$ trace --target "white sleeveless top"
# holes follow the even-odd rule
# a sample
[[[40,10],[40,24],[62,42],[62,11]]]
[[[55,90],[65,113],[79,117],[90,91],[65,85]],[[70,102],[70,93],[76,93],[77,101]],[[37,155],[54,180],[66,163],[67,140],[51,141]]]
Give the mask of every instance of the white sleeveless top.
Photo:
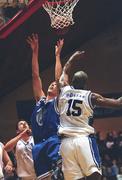
[[[94,129],[91,125],[90,127],[90,119],[93,115],[93,107],[91,103],[91,91],[83,90],[77,90],[70,86],[66,86],[62,88],[61,91],[59,98],[59,107],[60,119],[59,134],[63,134],[69,136],[77,136],[93,134],[94,133]]]
[[[36,177],[34,169],[32,154],[32,148],[34,144],[34,141],[32,136],[30,136],[28,141],[26,142],[22,140],[22,139],[17,142],[16,149],[15,153],[17,162],[17,175],[22,178],[26,178],[24,177],[29,178],[30,176],[30,180]]]
[[[4,177],[3,172],[3,159],[2,161],[3,157],[3,145],[0,141],[0,178],[3,178]]]

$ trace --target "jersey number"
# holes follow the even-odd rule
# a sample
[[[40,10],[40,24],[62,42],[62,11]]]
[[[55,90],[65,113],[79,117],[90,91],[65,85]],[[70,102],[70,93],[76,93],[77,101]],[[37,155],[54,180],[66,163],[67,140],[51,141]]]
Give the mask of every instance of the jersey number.
[[[82,104],[82,101],[78,100],[76,100],[70,99],[68,102],[68,108],[67,113],[66,111],[67,116],[72,116],[70,115],[75,116],[80,116],[81,114],[81,109],[78,105]]]

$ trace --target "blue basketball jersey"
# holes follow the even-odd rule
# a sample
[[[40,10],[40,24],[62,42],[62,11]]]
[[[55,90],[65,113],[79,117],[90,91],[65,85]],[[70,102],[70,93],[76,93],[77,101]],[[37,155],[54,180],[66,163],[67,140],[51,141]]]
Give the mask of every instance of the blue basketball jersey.
[[[57,130],[59,123],[59,115],[57,109],[57,105],[56,98],[52,99],[47,102],[46,101],[46,97],[43,97],[37,102],[32,114],[31,120],[32,132],[34,139],[35,144],[39,143],[45,139],[49,138],[50,136],[57,135]]]
[[[59,152],[60,142],[61,144],[60,140],[57,135],[56,135],[49,137],[47,140],[43,141],[42,142],[37,144],[33,147],[32,152],[34,162],[34,166],[36,174],[39,179],[46,177],[50,175],[50,173],[53,174],[55,170],[56,169],[58,164],[61,163],[61,157]]]

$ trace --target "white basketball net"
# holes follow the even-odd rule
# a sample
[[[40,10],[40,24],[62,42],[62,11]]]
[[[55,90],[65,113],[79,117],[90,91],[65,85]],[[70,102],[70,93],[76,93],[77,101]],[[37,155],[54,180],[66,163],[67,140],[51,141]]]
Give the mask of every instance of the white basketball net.
[[[56,1],[58,0],[52,0],[50,3],[49,0],[47,0],[43,5],[43,7],[47,12],[49,15],[51,20],[51,24],[52,28],[58,29],[62,29],[69,26],[69,25],[73,25],[74,23],[74,21],[72,15],[74,8],[78,2],[80,0],[62,0]]]

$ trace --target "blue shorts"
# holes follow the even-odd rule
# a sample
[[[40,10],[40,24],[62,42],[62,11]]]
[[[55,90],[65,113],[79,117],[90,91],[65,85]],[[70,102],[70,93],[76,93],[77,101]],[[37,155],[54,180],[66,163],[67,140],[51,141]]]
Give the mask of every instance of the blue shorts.
[[[59,137],[57,135],[55,136],[49,137],[49,138],[35,145],[34,146],[32,150],[33,159],[34,161],[34,166],[37,177],[41,178],[41,177],[45,178],[43,177],[49,176],[49,174],[50,174],[52,170],[53,172],[53,167],[54,165],[59,163],[61,161],[61,157],[59,153],[59,149],[60,145],[61,142]]]

